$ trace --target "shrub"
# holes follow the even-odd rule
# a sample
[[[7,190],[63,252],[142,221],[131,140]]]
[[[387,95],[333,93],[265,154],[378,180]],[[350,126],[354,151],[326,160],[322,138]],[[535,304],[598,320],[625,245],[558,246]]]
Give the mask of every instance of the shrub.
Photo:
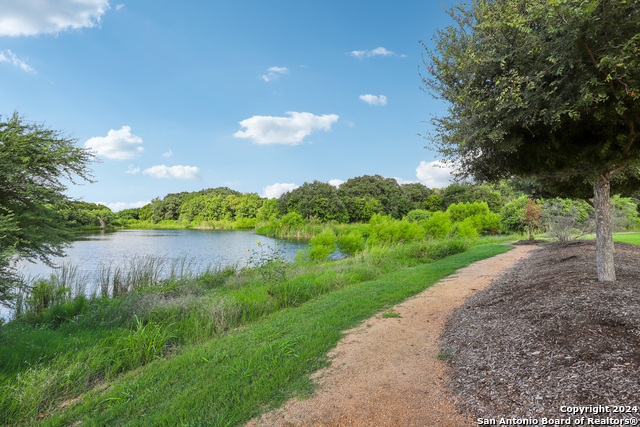
[[[309,258],[312,260],[321,260],[325,259],[334,251],[335,247],[336,239],[335,235],[332,230],[329,229],[311,239],[310,242],[311,249],[309,252]]]
[[[433,212],[427,210],[419,209],[418,209],[410,211],[407,215],[405,219],[411,222],[417,222],[427,220],[433,216]]]
[[[368,231],[369,235],[367,242],[367,246],[383,246],[389,244],[404,242],[408,242],[420,239],[424,237],[425,231],[420,225],[406,221],[395,220],[390,217],[384,217],[374,216],[370,222]]]
[[[348,234],[339,237],[337,241],[337,246],[340,251],[344,254],[349,255],[353,255],[363,250],[364,244],[364,239],[361,233],[357,231],[353,231]]]
[[[474,217],[470,217],[461,222],[456,225],[456,234],[461,237],[465,238],[474,239],[478,237],[478,233],[475,225],[474,224]]]
[[[524,232],[526,226],[524,222],[525,217],[524,212],[525,207],[527,206],[528,200],[527,196],[523,196],[508,203],[501,209],[500,214],[502,227],[509,232]]]
[[[595,226],[594,221],[590,218],[581,221],[581,211],[575,206],[565,207],[560,203],[554,204],[545,204],[543,214],[543,219],[545,223],[548,236],[558,241],[566,242],[572,239],[577,239],[595,230]]]
[[[282,218],[280,222],[285,225],[290,227],[294,227],[300,225],[304,223],[304,220],[301,215],[296,212],[291,212],[282,217]]]
[[[443,238],[448,235],[451,231],[452,227],[450,218],[446,213],[442,212],[435,212],[431,218],[426,221],[420,223],[423,228],[428,236],[436,239]]]
[[[464,203],[460,202],[460,203],[450,205],[446,211],[450,218],[453,223],[462,222],[467,218],[471,217],[475,215],[486,215],[490,213],[489,207],[486,202]]]
[[[477,214],[465,219],[465,221],[470,220],[474,227],[478,232],[495,232],[500,230],[501,226],[501,219],[500,215],[495,213],[490,212],[486,214]]]

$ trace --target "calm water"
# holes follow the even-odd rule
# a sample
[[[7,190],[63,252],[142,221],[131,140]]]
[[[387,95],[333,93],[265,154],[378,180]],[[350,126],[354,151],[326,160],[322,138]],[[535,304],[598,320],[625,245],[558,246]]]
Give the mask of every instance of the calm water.
[[[306,247],[308,243],[292,240],[280,240],[258,235],[251,231],[191,230],[123,230],[119,231],[90,235],[84,240],[76,241],[65,251],[66,257],[53,259],[55,264],[70,263],[80,266],[81,274],[91,278],[96,272],[100,264],[116,266],[125,266],[130,258],[151,255],[166,257],[169,261],[184,257],[190,260],[194,269],[201,270],[211,266],[223,266],[233,264],[245,265],[253,252],[259,248],[257,241],[275,248],[275,243],[284,251],[285,259],[292,261],[298,251]],[[49,277],[53,270],[42,263],[35,264],[24,261],[19,263],[18,268],[25,277]],[[0,314],[6,317],[7,311],[0,309]]]

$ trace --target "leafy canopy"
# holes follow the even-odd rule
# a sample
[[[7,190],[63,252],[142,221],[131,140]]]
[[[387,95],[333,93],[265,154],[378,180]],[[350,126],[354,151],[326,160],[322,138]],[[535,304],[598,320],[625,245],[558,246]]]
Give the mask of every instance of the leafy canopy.
[[[469,5],[458,5],[449,11],[457,24],[436,33],[436,50],[428,50],[425,62],[430,75],[422,78],[427,90],[450,104],[448,114],[433,121],[436,131],[430,139],[446,159],[457,162],[460,174],[481,181],[492,181],[513,176],[527,176],[565,179],[567,193],[592,187],[594,179],[635,167],[640,159],[640,148],[636,140],[640,124],[639,1],[599,0],[475,0]],[[623,181],[627,189],[639,186],[638,174],[634,172]]]
[[[76,145],[77,140],[67,137],[58,131],[47,128],[42,124],[27,122],[15,112],[11,117],[0,117],[0,303],[8,298],[9,286],[12,278],[9,259],[14,256],[30,259],[39,259],[48,263],[51,256],[61,255],[64,244],[71,240],[71,235],[59,208],[70,200],[65,193],[67,187],[66,182],[76,183],[76,179],[92,182],[88,166],[95,158],[91,152]]]

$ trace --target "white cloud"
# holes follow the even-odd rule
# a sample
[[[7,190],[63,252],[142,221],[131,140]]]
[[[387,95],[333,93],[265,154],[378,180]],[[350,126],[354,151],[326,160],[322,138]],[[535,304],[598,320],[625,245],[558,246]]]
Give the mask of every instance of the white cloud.
[[[288,73],[289,71],[287,67],[275,67],[275,66],[268,69],[269,72],[275,72],[279,73],[284,74]]]
[[[158,178],[193,180],[200,179],[200,171],[198,167],[192,166],[184,166],[180,165],[169,167],[162,165],[158,165],[144,170],[142,174],[147,174],[153,177]]]
[[[267,82],[277,79],[279,77],[278,74],[287,74],[289,71],[287,67],[274,67],[276,66],[272,67],[267,70],[269,73],[265,75],[260,76]]]
[[[337,179],[333,179],[328,181],[329,184],[337,188],[343,183],[344,183],[344,181]]]
[[[383,106],[387,104],[387,97],[383,95],[377,96],[370,94],[366,94],[368,95],[360,95],[359,98],[360,99],[365,102],[371,105],[378,105]]]
[[[453,168],[451,165],[446,165],[440,161],[433,161],[429,163],[421,161],[419,166],[416,169],[416,175],[421,183],[430,188],[439,188],[446,187],[450,182],[452,178]]]
[[[123,202],[109,203],[109,204],[102,202],[96,202],[100,205],[107,206],[111,211],[116,212],[126,209],[135,208],[139,208],[151,203],[150,201],[138,201],[140,202],[128,203]]]
[[[124,126],[119,130],[115,130],[111,129],[106,137],[94,137],[85,142],[84,146],[96,152],[96,154],[112,159],[122,160],[131,159],[144,150],[144,148],[135,145],[144,143],[141,138],[132,134],[130,126]]]
[[[330,130],[332,124],[336,122],[340,116],[333,114],[318,116],[305,112],[285,112],[289,117],[254,116],[240,122],[241,127],[248,129],[245,131],[238,131],[233,136],[237,138],[251,138],[253,142],[261,145],[272,144],[299,145],[306,136],[310,135],[313,130],[322,129],[326,131]]]
[[[362,59],[365,57],[382,56],[392,56],[407,57],[403,54],[399,55],[394,52],[390,51],[383,47],[379,47],[368,51],[366,50],[357,50],[347,53],[355,58]]]
[[[173,154],[171,150],[169,150],[169,151],[162,154],[164,158],[165,157],[168,158],[172,156],[172,154]]]
[[[55,34],[68,29],[90,28],[100,24],[102,15],[110,8],[108,0],[3,0],[0,4],[0,36],[8,36],[35,35],[41,33]]]
[[[35,70],[24,62],[16,57],[16,56],[10,49],[5,51],[0,51],[0,62],[8,62],[14,65],[20,67],[24,71],[36,74]]]
[[[133,165],[129,165],[127,170],[126,173],[129,174],[136,174],[140,172],[140,168],[138,167],[134,168]]]
[[[367,53],[368,57],[380,55],[381,56],[385,56],[394,55],[395,53],[391,51],[389,51],[383,47],[379,47],[377,48],[372,50]]]
[[[299,187],[293,183],[275,183],[277,184],[270,185],[264,188],[262,197],[270,198],[277,198],[281,195]]]
[[[116,11],[118,11],[124,7],[126,5],[122,4],[117,4],[116,7]]]

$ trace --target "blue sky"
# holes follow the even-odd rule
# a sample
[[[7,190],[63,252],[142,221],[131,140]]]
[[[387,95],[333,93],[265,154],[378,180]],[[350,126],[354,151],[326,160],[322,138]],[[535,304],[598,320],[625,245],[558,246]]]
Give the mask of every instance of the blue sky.
[[[436,187],[447,186],[449,170],[432,166],[438,155],[423,148],[427,142],[418,135],[428,132],[430,116],[445,113],[446,105],[420,90],[419,67],[422,63],[420,39],[430,44],[434,31],[451,23],[441,3],[426,1],[339,1],[317,2],[283,1],[183,2],[157,1],[115,2],[104,0],[3,0],[0,4],[0,115],[7,116],[17,111],[31,121],[43,122],[78,139],[78,144],[95,150],[102,162],[93,166],[96,183],[69,187],[69,195],[90,202],[100,202],[116,210],[140,205],[172,192],[191,191],[222,186],[272,197],[314,179],[336,184],[356,176],[377,174]]]

